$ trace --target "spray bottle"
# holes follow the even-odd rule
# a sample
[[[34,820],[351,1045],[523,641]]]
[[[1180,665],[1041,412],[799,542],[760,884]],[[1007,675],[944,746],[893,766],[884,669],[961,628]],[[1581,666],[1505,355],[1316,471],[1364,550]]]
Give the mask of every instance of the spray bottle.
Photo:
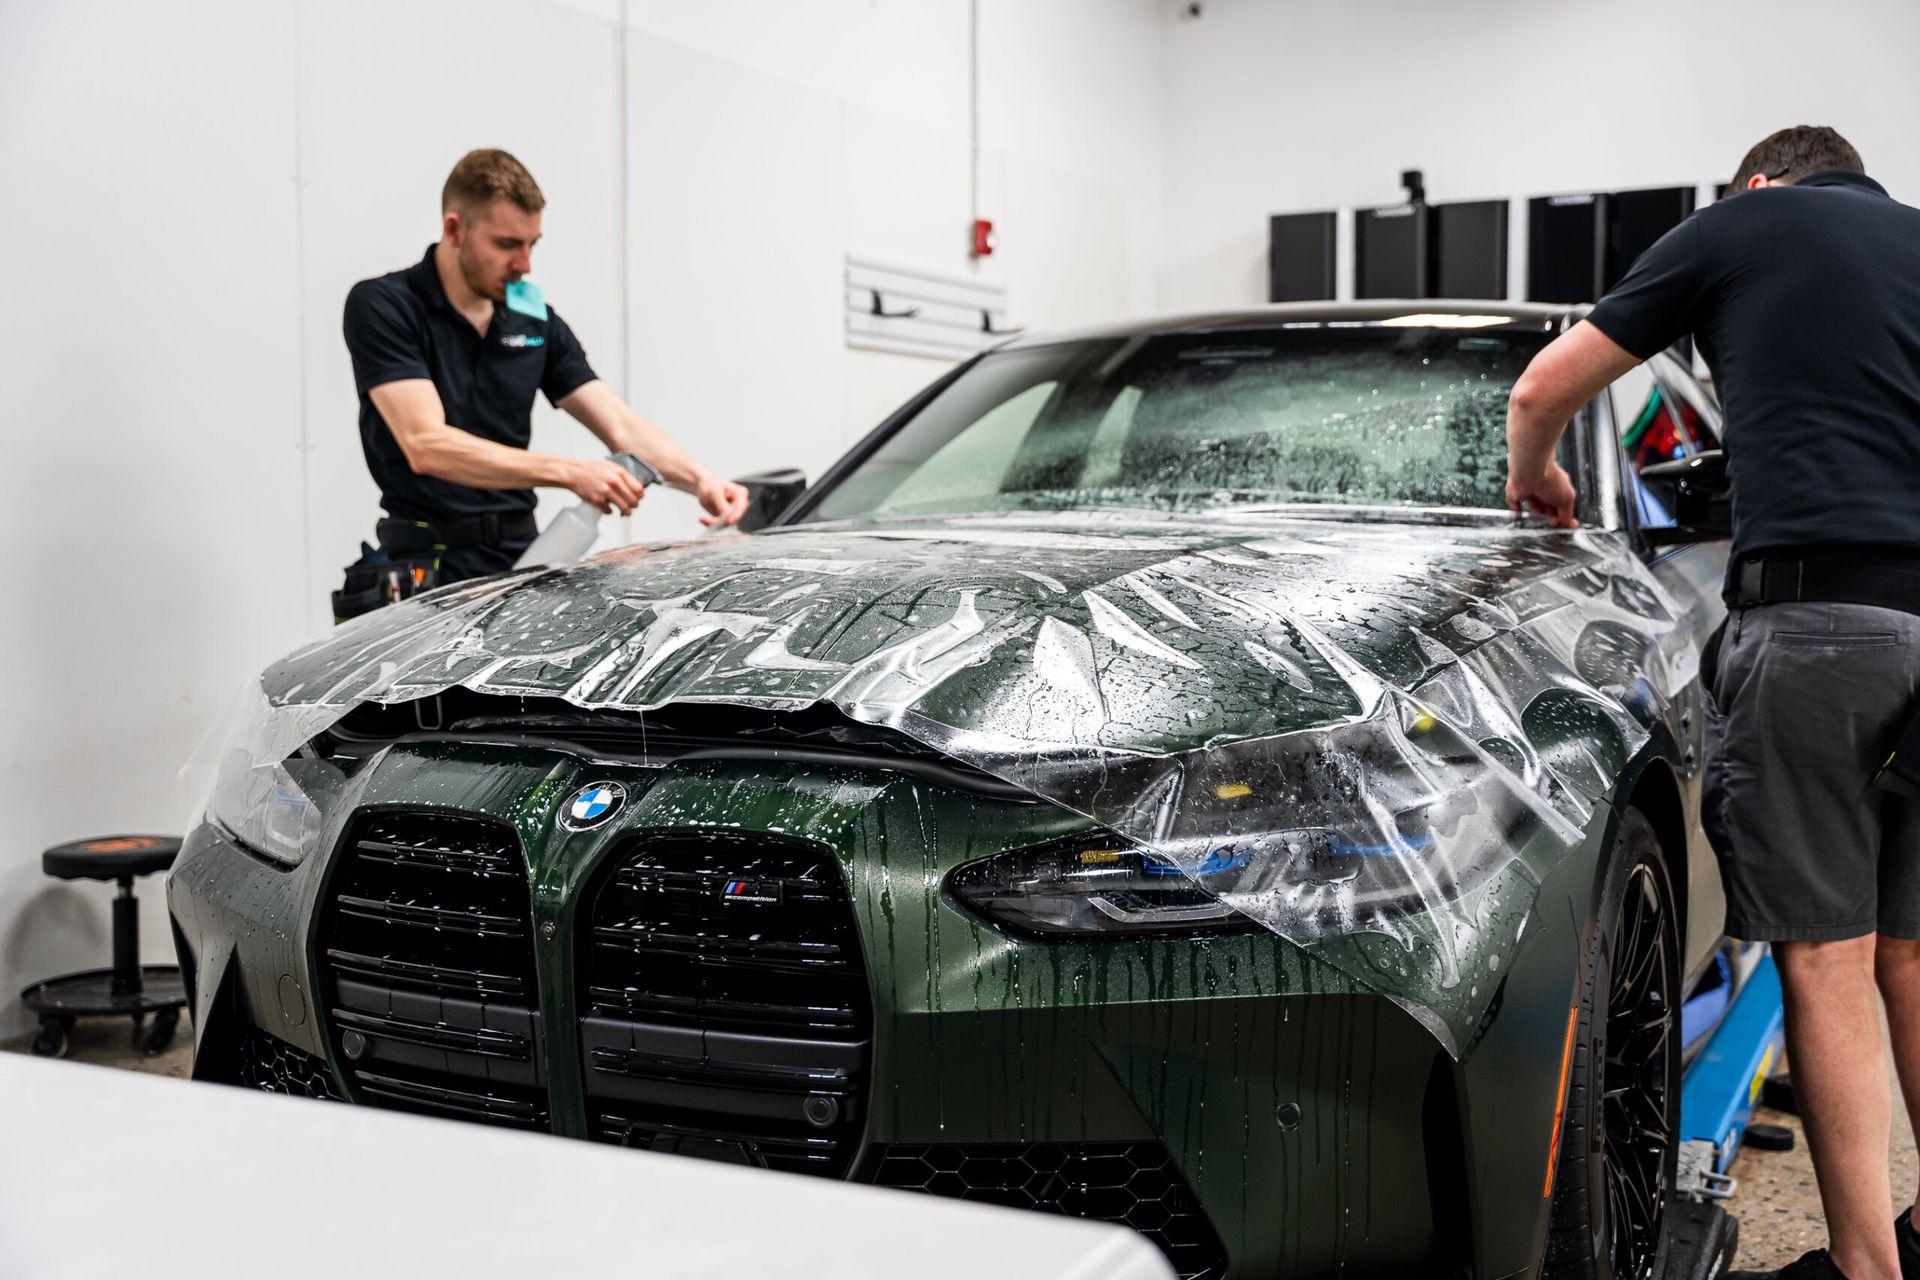
[[[539,566],[565,566],[579,561],[595,543],[602,512],[590,503],[582,502],[563,511],[540,533],[516,562],[515,569]],[[661,482],[663,476],[634,453],[624,451],[608,455],[608,459],[624,467],[642,487]]]

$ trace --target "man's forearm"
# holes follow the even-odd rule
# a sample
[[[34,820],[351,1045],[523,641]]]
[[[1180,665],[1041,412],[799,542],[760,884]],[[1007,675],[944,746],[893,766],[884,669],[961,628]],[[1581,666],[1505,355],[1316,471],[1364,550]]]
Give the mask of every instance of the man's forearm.
[[[478,489],[515,489],[537,487],[568,487],[572,459],[506,446],[447,424],[420,432],[406,452],[410,467],[419,474]]]
[[[1524,483],[1536,481],[1546,474],[1562,434],[1579,406],[1560,402],[1550,398],[1526,394],[1524,383],[1516,386],[1509,403],[1507,426],[1510,476]]]
[[[1511,393],[1507,428],[1510,477],[1523,483],[1535,481],[1547,473],[1562,432],[1578,411],[1617,378],[1639,363],[1638,358],[1623,350],[1590,322],[1582,320],[1539,352],[1517,380]]]
[[[587,426],[612,452],[632,451],[654,467],[669,486],[691,492],[708,472],[689,456],[663,429],[634,412],[606,383],[596,380],[581,387],[558,403],[560,408]]]
[[[694,489],[705,470],[688,455],[658,426],[628,410],[622,423],[625,448],[637,454],[650,463],[670,486],[689,491]]]
[[[751,495],[739,482],[723,481],[696,462],[659,427],[636,414],[603,382],[594,378],[558,401],[558,407],[577,419],[612,451],[631,451],[654,467],[668,485],[694,495],[706,512],[700,521],[710,526],[734,524],[744,515]]]

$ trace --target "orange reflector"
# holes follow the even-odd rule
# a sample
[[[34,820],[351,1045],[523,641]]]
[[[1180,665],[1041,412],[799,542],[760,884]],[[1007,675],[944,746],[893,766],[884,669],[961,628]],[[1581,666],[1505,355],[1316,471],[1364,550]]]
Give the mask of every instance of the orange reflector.
[[[1252,788],[1244,782],[1218,784],[1213,790],[1214,797],[1224,800],[1244,797],[1252,793]]]
[[[1085,850],[1080,855],[1080,860],[1083,865],[1112,863],[1119,861],[1121,855],[1119,850],[1104,849],[1106,850]]]
[[[1567,1087],[1579,1008],[1577,1003],[1570,1009],[1565,1035],[1550,1147],[1542,1199],[1550,1198],[1553,1188],[1566,1108]]]
[[[90,852],[107,853],[139,850],[157,847],[161,841],[151,837],[117,837],[99,839],[82,842],[79,847]]]

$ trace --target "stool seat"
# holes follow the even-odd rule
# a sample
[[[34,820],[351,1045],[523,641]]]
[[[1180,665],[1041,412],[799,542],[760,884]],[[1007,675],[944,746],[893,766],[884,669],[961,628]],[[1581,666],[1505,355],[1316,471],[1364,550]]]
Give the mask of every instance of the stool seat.
[[[117,880],[168,870],[175,860],[183,844],[179,837],[150,835],[118,835],[71,842],[44,850],[42,861],[44,874],[63,879]]]

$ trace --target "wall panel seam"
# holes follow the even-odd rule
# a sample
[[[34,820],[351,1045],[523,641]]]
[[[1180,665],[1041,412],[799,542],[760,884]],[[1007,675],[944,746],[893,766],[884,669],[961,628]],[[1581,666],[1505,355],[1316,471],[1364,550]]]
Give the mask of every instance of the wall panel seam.
[[[293,152],[296,256],[295,267],[296,339],[298,343],[297,380],[299,402],[298,425],[301,502],[302,599],[299,623],[301,635],[309,632],[315,585],[312,580],[313,506],[309,433],[307,301],[304,178],[304,126],[302,109],[301,0],[292,0],[293,50],[292,84],[293,102]]]

